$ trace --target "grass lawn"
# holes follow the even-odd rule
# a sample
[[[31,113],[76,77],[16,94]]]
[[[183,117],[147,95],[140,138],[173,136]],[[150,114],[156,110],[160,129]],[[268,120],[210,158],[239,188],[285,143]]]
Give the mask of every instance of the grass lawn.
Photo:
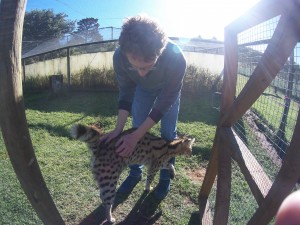
[[[98,190],[90,169],[90,155],[84,143],[71,139],[69,133],[70,127],[75,123],[82,123],[87,124],[99,122],[103,127],[104,131],[109,131],[115,127],[117,108],[117,93],[109,92],[72,92],[54,96],[47,92],[25,94],[26,114],[31,137],[39,164],[45,180],[56,205],[66,224],[93,224],[88,222],[92,215],[97,215],[99,225],[102,214],[101,202],[98,196]],[[177,175],[171,186],[171,193],[161,202],[154,201],[150,194],[144,193],[145,175],[128,198],[119,198],[113,213],[117,220],[117,224],[127,218],[136,217],[136,212],[141,212],[142,219],[149,219],[143,224],[154,224],[191,225],[198,224],[197,219],[197,197],[208,161],[214,137],[218,113],[211,105],[211,93],[200,97],[194,98],[187,96],[182,96],[178,127],[178,131],[196,137],[192,157],[177,157],[176,165]],[[23,193],[13,171],[1,135],[0,138],[0,171],[2,179],[0,185],[0,224],[41,224]],[[127,176],[128,170],[123,172],[119,184]],[[159,135],[159,125],[150,131]],[[130,120],[126,128],[130,127]],[[155,186],[158,180],[156,175]]]

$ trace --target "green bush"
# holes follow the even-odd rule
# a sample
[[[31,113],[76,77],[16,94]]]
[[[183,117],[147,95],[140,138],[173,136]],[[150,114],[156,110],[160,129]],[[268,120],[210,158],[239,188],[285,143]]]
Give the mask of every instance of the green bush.
[[[23,85],[24,89],[29,90],[45,90],[50,89],[50,80],[49,76],[42,76],[38,75],[38,76],[26,78],[25,82],[23,82]]]
[[[101,68],[103,69],[86,67],[84,69],[77,73],[72,75],[71,78],[71,86],[75,88],[93,89],[99,87],[112,90],[117,90],[118,84],[117,86],[117,82],[115,78],[115,74],[113,69],[111,69]]]
[[[215,91],[219,91],[221,88],[221,80],[219,75],[211,73],[208,69],[205,69],[197,67],[193,65],[188,65],[186,72],[186,75],[184,79],[183,86],[183,92],[195,95],[198,95],[206,92]]]
[[[75,89],[94,89],[99,88],[107,90],[117,90],[118,86],[117,81],[115,77],[115,73],[113,69],[84,67],[85,68],[78,72],[79,73],[72,74],[70,79],[71,83],[71,87]],[[212,73],[206,69],[200,68],[193,65],[188,65],[185,77],[183,83],[183,93],[186,93],[190,95],[199,95],[207,92],[220,90],[221,82],[220,76]],[[25,85],[29,89],[50,89],[49,76],[38,76],[36,77],[32,77],[26,80]],[[66,83],[65,79],[64,77],[64,83]]]

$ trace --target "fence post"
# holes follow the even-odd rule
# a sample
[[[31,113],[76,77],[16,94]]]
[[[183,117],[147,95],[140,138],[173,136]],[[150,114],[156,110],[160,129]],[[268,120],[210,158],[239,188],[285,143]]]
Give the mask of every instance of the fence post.
[[[25,71],[26,73],[25,68],[25,60],[22,60],[22,65],[23,79],[24,84],[25,82]]]
[[[68,84],[68,88],[70,88],[70,79],[71,81],[70,74],[70,49],[68,46],[67,51],[67,74]]]

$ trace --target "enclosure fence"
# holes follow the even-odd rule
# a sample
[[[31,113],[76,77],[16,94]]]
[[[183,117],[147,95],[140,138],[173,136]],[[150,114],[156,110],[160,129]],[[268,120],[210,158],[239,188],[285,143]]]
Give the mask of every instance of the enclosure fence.
[[[300,176],[299,157],[299,115],[300,44],[300,20],[299,16],[300,8],[300,1],[263,0],[246,14],[225,28],[225,57],[224,80],[222,94],[222,102],[220,108],[220,119],[216,134],[211,157],[203,184],[199,194],[199,200],[200,218],[203,224],[268,224],[272,222],[282,200],[293,190],[298,188],[297,182]]]
[[[109,77],[114,78],[113,63],[113,54],[118,45],[118,40],[105,40],[96,42],[72,45],[48,51],[49,47],[42,50],[39,46],[37,51],[33,50],[28,53],[41,52],[34,55],[24,54],[22,60],[23,83],[25,88],[31,90],[36,86],[49,88],[49,80],[54,75],[61,75],[63,78],[63,86],[68,88],[88,88],[90,83],[93,89],[99,87],[99,83],[107,84],[110,87],[117,88],[105,78]],[[213,76],[218,76],[224,68],[224,55],[215,53],[223,49],[223,43],[215,42],[211,42],[200,40],[194,41],[192,39],[190,44],[186,39],[184,42],[178,38],[172,38],[172,40],[181,46],[185,56],[188,65],[202,70]],[[193,42],[201,46],[201,49],[194,49]],[[108,79],[112,81],[115,79]]]
[[[24,41],[23,45],[22,58],[26,58],[34,56],[48,52],[52,52],[59,49],[64,49],[71,46],[80,45],[88,45],[89,43],[105,41],[115,40],[119,38],[121,30],[121,28],[111,27],[102,27],[104,28],[99,28],[98,33],[96,32],[93,33],[86,31],[77,32],[77,33],[66,34],[62,36],[54,38],[50,38],[46,40],[31,41],[30,43]]]

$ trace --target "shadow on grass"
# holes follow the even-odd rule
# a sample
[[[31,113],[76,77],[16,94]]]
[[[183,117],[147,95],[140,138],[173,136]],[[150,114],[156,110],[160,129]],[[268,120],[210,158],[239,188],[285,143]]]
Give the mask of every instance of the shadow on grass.
[[[194,155],[201,156],[201,158],[199,158],[199,163],[200,165],[203,160],[209,161],[208,160],[210,159],[211,149],[212,148],[207,148],[193,147],[192,154]]]
[[[216,126],[219,114],[217,110],[213,108],[213,104],[211,101],[211,95],[213,94],[208,92],[199,97],[196,98],[183,95],[181,98],[181,104],[180,109],[179,118],[178,118],[180,122],[192,122],[196,121],[206,123],[204,124]]]
[[[159,219],[162,214],[162,211],[156,212],[162,200],[159,200],[154,197],[153,192],[150,193],[145,190],[130,212],[124,220],[116,223],[116,225],[153,225]],[[106,225],[111,224],[106,220],[104,208],[102,205],[97,208],[89,215],[85,219],[78,224],[80,225]],[[130,193],[127,195],[121,195],[117,194],[115,202],[113,206],[113,211],[121,204],[126,200]]]
[[[59,95],[55,95],[45,91],[38,93],[30,93],[24,94],[25,105],[26,109],[30,109],[45,112],[59,112],[61,111],[73,113],[82,113],[87,116],[92,115],[111,116],[116,116],[117,112],[118,98],[118,93],[114,92],[67,92],[63,94]]]
[[[117,116],[118,97],[118,93],[114,92],[96,91],[92,92],[87,91],[67,92],[60,95],[54,95],[49,92],[43,91],[45,92],[31,93],[25,93],[24,96],[26,108],[36,110],[47,112],[55,112],[62,111],[74,113],[82,113],[87,116],[92,115],[99,115],[104,117]],[[181,108],[179,116],[179,121],[184,122],[191,122],[196,121],[203,122],[209,125],[216,125],[218,116],[218,111],[212,108],[211,97],[211,93],[204,93],[202,97],[193,98],[182,94],[181,101]]]
[[[72,125],[82,120],[85,117],[81,117],[81,118],[74,120],[71,122],[62,126],[59,125],[55,126],[48,123],[42,123],[32,124],[28,124],[28,128],[33,129],[44,129],[48,131],[48,132],[56,135],[57,136],[66,137],[70,138],[70,129],[66,126]]]
[[[138,225],[141,224],[146,225],[150,225],[155,224],[155,222],[159,219],[162,214],[162,211],[156,212],[162,200],[159,200],[154,197],[153,191],[151,192],[144,191],[142,195],[131,211],[127,216],[122,222],[118,223],[118,225],[130,225],[134,224]]]
[[[199,219],[200,215],[199,212],[193,212],[191,215],[188,225],[200,225]]]
[[[271,96],[276,98],[280,98],[281,100],[282,97],[276,93],[277,94],[266,93],[262,93],[262,95],[267,96]]]
[[[77,225],[96,225],[109,224],[106,220],[105,214],[104,207],[103,208],[101,204],[98,208],[97,208],[89,215],[82,221]]]

